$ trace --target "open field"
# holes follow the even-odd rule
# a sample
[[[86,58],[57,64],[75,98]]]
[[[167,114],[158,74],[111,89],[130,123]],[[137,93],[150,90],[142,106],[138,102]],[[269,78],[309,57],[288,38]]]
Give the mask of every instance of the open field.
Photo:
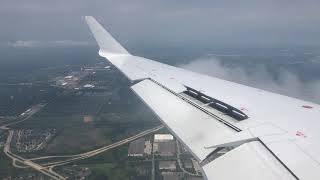
[[[57,135],[49,144],[46,149],[35,154],[24,154],[29,157],[52,154],[56,155],[80,153],[112,143],[128,137],[142,131],[160,124],[151,111],[148,110],[129,89],[128,82],[119,77],[119,81],[108,81],[113,83],[108,85],[115,89],[111,92],[104,91],[100,92],[86,92],[80,95],[62,97],[58,97],[51,101],[42,110],[26,121],[12,127],[18,129],[37,129],[52,128],[57,129]],[[91,121],[83,121],[88,115]],[[118,79],[114,76],[108,76],[104,79],[113,78]]]
[[[107,179],[124,179],[122,180],[130,179],[134,179],[134,177],[140,177],[137,179],[146,179],[151,176],[146,172],[150,172],[149,168],[151,167],[150,162],[134,162],[129,160],[127,155],[128,145],[125,145],[120,147],[101,154],[94,157],[76,162],[75,164],[57,168],[58,171],[66,167],[71,167],[75,165],[79,167],[88,168],[92,171],[88,179],[92,180]],[[143,177],[139,174],[144,174],[144,177]]]
[[[53,98],[55,93],[53,88],[48,86],[49,85],[37,85],[33,86],[29,85],[1,85],[0,83],[0,116],[15,116],[19,115],[32,105],[34,105],[40,103],[40,102],[49,100]]]
[[[1,147],[0,158],[0,177],[4,177],[5,176],[17,174],[20,173],[18,174],[23,174],[29,172],[31,171],[27,169],[23,170],[25,169],[19,169],[15,168],[12,164],[12,160],[7,157],[4,153]]]

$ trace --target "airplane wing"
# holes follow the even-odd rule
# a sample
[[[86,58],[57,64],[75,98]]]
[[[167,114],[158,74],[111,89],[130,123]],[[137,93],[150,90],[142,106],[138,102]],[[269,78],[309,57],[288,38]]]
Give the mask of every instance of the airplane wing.
[[[131,89],[158,117],[167,127],[187,148],[199,162],[205,178],[210,180],[219,179],[239,179],[252,180],[263,179],[267,180],[280,179],[298,179],[315,180],[320,178],[320,106],[316,104],[250,87],[224,80],[200,74],[144,58],[132,55],[124,48],[92,17],[85,18],[100,48],[99,55],[107,59],[133,83]]]

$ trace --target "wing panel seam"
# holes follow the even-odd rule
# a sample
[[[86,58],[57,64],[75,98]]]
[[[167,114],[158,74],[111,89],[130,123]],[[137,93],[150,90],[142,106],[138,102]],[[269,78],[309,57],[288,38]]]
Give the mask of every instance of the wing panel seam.
[[[183,100],[191,105],[196,108],[200,110],[210,116],[232,129],[238,132],[242,131],[241,129],[226,121],[220,117],[212,113],[205,109],[193,102],[176,93],[160,83],[155,80],[151,78],[148,78],[148,79],[161,87],[169,92]]]

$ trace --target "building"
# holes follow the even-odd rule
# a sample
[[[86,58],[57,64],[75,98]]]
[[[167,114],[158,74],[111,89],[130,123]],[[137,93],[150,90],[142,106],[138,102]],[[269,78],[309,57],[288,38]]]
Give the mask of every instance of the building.
[[[193,169],[193,162],[190,160],[184,160],[183,164],[186,169]]]
[[[159,170],[164,170],[175,171],[176,169],[176,161],[159,161]]]
[[[171,156],[175,155],[176,151],[175,141],[171,141],[167,142],[162,142],[154,143],[154,152],[158,153],[161,156]]]
[[[66,89],[72,89],[78,86],[78,84],[80,81],[80,77],[79,77],[75,75],[70,75],[63,77],[59,77],[55,78],[55,86],[60,87]]]
[[[71,75],[63,77],[66,79],[72,79],[74,77]]]
[[[155,134],[154,137],[153,152],[157,153],[162,156],[171,156],[175,155],[176,151],[176,142],[174,141],[174,137],[170,134]]]
[[[196,160],[192,159],[191,158],[193,165],[194,169],[197,173],[201,173],[201,168],[199,164]]]
[[[91,84],[87,84],[82,87],[86,88],[94,88],[95,86]]]
[[[145,145],[145,141],[144,138],[139,138],[141,139],[138,139],[130,143],[128,151],[128,156],[133,157],[142,157],[144,154]]]
[[[154,142],[162,142],[173,141],[174,139],[174,137],[170,134],[155,134],[154,137]]]
[[[152,145],[150,141],[145,141],[144,153],[148,155],[151,155],[152,147]]]

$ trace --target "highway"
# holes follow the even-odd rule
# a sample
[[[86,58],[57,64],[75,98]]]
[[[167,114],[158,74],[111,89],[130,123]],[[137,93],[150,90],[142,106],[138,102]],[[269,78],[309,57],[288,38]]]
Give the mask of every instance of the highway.
[[[37,105],[32,107],[24,113],[27,115],[21,119],[21,120],[13,122],[11,122],[0,127],[0,129],[7,130],[8,130],[8,136],[5,145],[3,149],[4,153],[10,158],[12,159],[13,166],[19,168],[23,168],[30,167],[50,177],[55,180],[61,180],[65,179],[64,177],[55,172],[51,169],[47,169],[44,167],[29,160],[15,154],[11,152],[11,151],[10,147],[14,132],[14,130],[10,129],[8,126],[20,123],[27,120],[33,115],[39,111],[44,107],[47,105],[45,104],[39,104]],[[24,164],[25,166],[18,165],[15,163],[19,162],[20,164]],[[22,116],[24,115],[19,115]]]
[[[48,156],[40,157],[36,158],[26,159],[11,152],[10,147],[14,132],[15,131],[8,126],[12,125],[17,124],[27,120],[34,114],[43,108],[47,104],[40,104],[35,106],[34,106],[29,110],[25,113],[24,117],[20,120],[13,122],[0,126],[0,129],[8,130],[8,135],[3,151],[8,157],[12,159],[12,163],[14,167],[19,168],[26,168],[30,167],[46,175],[55,180],[63,180],[66,178],[52,170],[54,167],[63,165],[79,160],[89,158],[93,156],[97,155],[106,151],[128,143],[145,136],[155,132],[165,127],[161,125],[141,132],[135,135],[106,146],[87,152],[79,154],[72,155],[58,156]],[[70,159],[40,164],[33,161],[37,160],[44,159],[49,159],[51,158],[70,158]],[[19,162],[19,165],[16,163]]]
[[[11,122],[7,124],[0,126],[0,129],[7,130],[11,129],[9,127],[9,126],[20,123],[27,120],[33,115],[39,111],[44,107],[48,104],[38,104],[34,106],[29,109],[31,110],[26,113],[25,111],[26,116],[21,115],[18,117],[23,119],[17,121]]]
[[[70,155],[71,159],[53,162],[47,163],[45,163],[41,165],[34,162],[32,161],[38,159],[42,159],[56,157],[62,157],[60,156],[48,156],[36,158],[28,159],[26,159],[17,155],[13,154],[10,150],[10,145],[13,135],[14,130],[9,130],[9,134],[4,148],[4,153],[13,160],[13,165],[18,168],[25,168],[24,166],[16,165],[16,161],[30,167],[54,179],[65,179],[64,177],[53,171],[53,167],[64,165],[78,160],[89,158],[93,156],[97,155],[106,151],[117,147],[131,142],[135,140],[155,132],[163,128],[164,128],[164,124],[159,126],[146,130],[135,135],[122,140],[112,144],[96,149],[85,153],[74,155]],[[67,156],[61,156],[64,157],[69,157]]]
[[[13,160],[13,165],[16,165],[16,162],[18,162],[30,167],[52,178],[52,179],[59,180],[65,179],[64,177],[58,174],[51,170],[49,170],[42,166],[24,158],[14,154],[10,151],[10,146],[12,139],[14,130],[9,130],[9,134],[6,141],[4,149],[4,153]],[[19,166],[14,166],[17,167],[21,167]]]
[[[64,165],[74,161],[84,159],[97,155],[106,151],[117,147],[131,142],[145,136],[155,132],[165,127],[163,126],[165,125],[162,125],[155,127],[141,132],[135,135],[119,141],[114,143],[97,149],[87,152],[80,154],[74,155],[70,155],[71,159],[53,162],[41,164],[44,166],[53,168],[52,167]],[[45,159],[42,157],[38,158],[35,158],[31,160],[40,159]],[[52,156],[47,156],[50,157],[54,157]],[[56,157],[60,157],[58,156],[53,156]],[[65,157],[67,156],[62,156]]]

